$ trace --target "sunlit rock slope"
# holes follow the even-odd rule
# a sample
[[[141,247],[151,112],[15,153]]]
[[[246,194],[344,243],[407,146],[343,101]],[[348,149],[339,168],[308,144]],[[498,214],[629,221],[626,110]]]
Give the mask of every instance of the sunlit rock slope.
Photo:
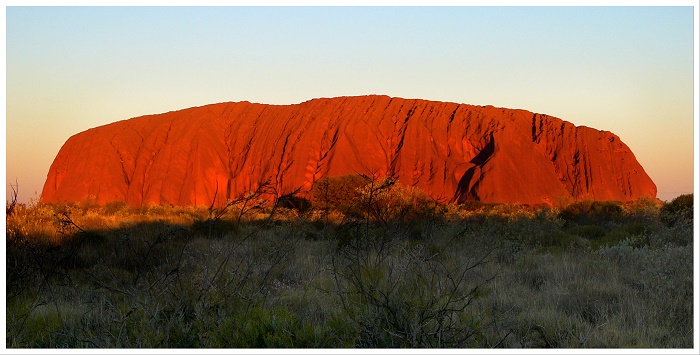
[[[532,204],[552,204],[562,199],[631,200],[644,195],[656,196],[656,187],[628,147],[613,133],[575,125],[557,118],[523,110],[399,98],[369,96],[316,99],[293,105],[272,105],[243,102],[215,104],[125,120],[87,130],[71,137],[61,149],[50,168],[41,198],[46,202],[79,201],[91,196],[101,203],[122,199],[130,205],[161,204],[209,206],[213,200],[219,205],[269,180],[280,195],[301,188],[301,193],[308,192],[314,182],[323,177],[356,173],[394,176],[402,184],[417,187],[446,202],[471,200]]]

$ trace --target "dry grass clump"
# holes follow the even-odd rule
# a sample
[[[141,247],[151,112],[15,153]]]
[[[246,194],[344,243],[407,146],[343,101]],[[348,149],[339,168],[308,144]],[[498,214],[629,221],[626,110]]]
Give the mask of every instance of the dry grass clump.
[[[6,346],[11,348],[116,347],[194,348],[325,347],[627,348],[631,347],[684,348],[693,347],[693,220],[688,218],[686,202],[664,204],[645,198],[628,204],[581,202],[574,206],[542,207],[479,204],[447,205],[429,199],[421,192],[385,179],[369,179],[340,211],[315,202],[306,208],[277,201],[263,203],[254,193],[219,208],[150,207],[134,208],[117,201],[100,206],[89,201],[75,204],[16,204],[7,217]]]

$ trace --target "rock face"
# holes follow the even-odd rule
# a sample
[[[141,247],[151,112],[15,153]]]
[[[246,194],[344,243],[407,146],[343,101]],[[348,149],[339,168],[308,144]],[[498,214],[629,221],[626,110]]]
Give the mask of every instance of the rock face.
[[[72,136],[63,146],[51,166],[42,194],[44,202],[80,201],[89,196],[101,204],[118,199],[132,205],[164,204],[209,206],[213,202],[217,205],[253,189],[261,182],[269,180],[280,194],[302,188],[301,193],[308,192],[315,181],[323,177],[357,173],[395,176],[402,184],[417,187],[446,202],[472,200],[507,203],[552,204],[563,198],[628,201],[645,195],[656,197],[656,187],[630,150],[615,134],[572,124],[550,116],[519,110],[377,96],[316,99],[293,105],[269,105],[244,102],[215,104],[156,115],[143,116],[98,127]]]

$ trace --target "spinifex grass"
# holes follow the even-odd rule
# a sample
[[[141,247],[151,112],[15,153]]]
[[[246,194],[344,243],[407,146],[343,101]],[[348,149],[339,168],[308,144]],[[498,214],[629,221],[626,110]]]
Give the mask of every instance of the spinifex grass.
[[[516,206],[432,205],[423,214],[404,206],[383,211],[375,204],[367,215],[359,205],[353,218],[341,216],[330,220],[323,209],[300,212],[277,208],[273,217],[263,208],[240,218],[234,207],[214,220],[207,209],[170,207],[132,208],[116,203],[100,206],[92,204],[18,206],[7,219],[6,340],[7,347],[441,347],[629,347],[680,348],[693,346],[693,224],[684,212],[671,211],[661,220],[658,205],[638,200],[614,210],[614,217],[570,209],[568,214],[555,209],[536,209]],[[357,199],[368,204],[381,199]],[[401,211],[420,217],[405,218]]]

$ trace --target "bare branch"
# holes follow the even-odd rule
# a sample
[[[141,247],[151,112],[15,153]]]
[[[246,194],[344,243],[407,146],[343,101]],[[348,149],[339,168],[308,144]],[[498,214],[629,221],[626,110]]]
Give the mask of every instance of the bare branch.
[[[10,216],[13,213],[17,203],[18,193],[18,184],[16,180],[15,185],[10,184],[11,190],[12,188],[12,193],[11,198],[9,202],[6,202],[6,218]]]

